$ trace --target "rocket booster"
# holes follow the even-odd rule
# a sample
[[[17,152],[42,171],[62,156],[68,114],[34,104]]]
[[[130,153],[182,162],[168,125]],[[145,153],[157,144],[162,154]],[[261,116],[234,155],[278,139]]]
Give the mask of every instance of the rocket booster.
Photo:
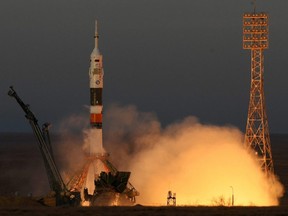
[[[103,59],[102,55],[100,53],[98,46],[98,41],[99,39],[97,22],[96,20],[95,27],[95,36],[94,34],[95,42],[95,46],[90,56],[90,66],[89,70],[90,86],[90,124],[92,128],[94,128],[101,129],[101,134],[102,136],[102,119],[103,107],[102,100],[103,82],[103,78],[104,74],[103,65],[102,59]]]

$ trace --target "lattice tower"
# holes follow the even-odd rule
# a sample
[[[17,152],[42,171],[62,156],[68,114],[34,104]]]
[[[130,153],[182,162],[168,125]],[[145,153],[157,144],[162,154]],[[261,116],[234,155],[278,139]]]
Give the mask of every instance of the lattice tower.
[[[269,34],[268,23],[268,13],[256,13],[254,10],[254,13],[245,13],[243,16],[243,49],[251,49],[251,83],[250,98],[245,138],[245,145],[250,148],[258,155],[261,167],[266,174],[272,173],[274,172],[271,149],[269,132],[268,121],[266,112],[264,92],[264,55],[263,51],[268,48],[268,38]]]

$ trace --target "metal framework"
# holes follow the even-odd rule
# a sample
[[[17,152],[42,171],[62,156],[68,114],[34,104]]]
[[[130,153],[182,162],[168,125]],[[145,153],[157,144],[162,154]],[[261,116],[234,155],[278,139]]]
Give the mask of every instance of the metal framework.
[[[264,56],[263,51],[268,48],[268,35],[269,31],[268,26],[268,13],[256,13],[254,10],[254,13],[245,13],[243,16],[243,49],[251,49],[251,83],[250,98],[245,138],[245,145],[250,148],[258,155],[262,170],[267,174],[274,172],[269,132],[268,121],[266,112],[264,92]]]
[[[172,191],[168,191],[167,198],[167,206],[172,206],[170,205],[175,206],[176,206],[176,193],[173,193],[173,195],[172,195]]]
[[[55,191],[55,196],[44,197],[43,202],[44,204],[49,206],[62,205],[68,205],[66,204],[75,205],[79,205],[81,200],[80,193],[79,191],[72,191],[68,190],[61,176],[54,159],[51,142],[50,143],[49,128],[49,123],[44,123],[42,127],[42,132],[37,119],[31,110],[30,111],[29,105],[25,104],[22,100],[11,85],[8,95],[14,98],[23,110],[25,112],[25,116],[29,122],[31,126],[35,136],[38,142],[38,146],[42,155],[51,191]]]

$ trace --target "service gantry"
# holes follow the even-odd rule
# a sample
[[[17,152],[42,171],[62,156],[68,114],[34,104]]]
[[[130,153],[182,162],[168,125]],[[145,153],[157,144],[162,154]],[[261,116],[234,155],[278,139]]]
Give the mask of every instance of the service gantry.
[[[263,12],[257,13],[255,8],[253,13],[245,13],[243,16],[243,49],[251,49],[251,83],[250,98],[245,138],[245,145],[253,150],[259,158],[262,170],[267,174],[274,172],[271,149],[269,132],[268,121],[266,112],[264,92],[264,49],[268,49],[268,38],[269,34],[268,23],[268,14]]]

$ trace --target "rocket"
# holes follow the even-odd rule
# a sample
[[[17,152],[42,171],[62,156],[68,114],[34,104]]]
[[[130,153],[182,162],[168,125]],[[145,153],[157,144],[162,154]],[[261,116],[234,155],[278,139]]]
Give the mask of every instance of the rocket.
[[[102,61],[103,57],[100,52],[99,49],[98,44],[99,38],[97,21],[96,19],[95,26],[95,36],[94,34],[95,42],[95,46],[90,56],[90,66],[89,70],[90,86],[90,124],[91,128],[94,128],[98,130],[97,134],[99,135],[99,140],[98,140],[101,144],[102,146],[102,119],[103,107],[102,101],[103,81],[104,72],[103,67],[103,63]]]

